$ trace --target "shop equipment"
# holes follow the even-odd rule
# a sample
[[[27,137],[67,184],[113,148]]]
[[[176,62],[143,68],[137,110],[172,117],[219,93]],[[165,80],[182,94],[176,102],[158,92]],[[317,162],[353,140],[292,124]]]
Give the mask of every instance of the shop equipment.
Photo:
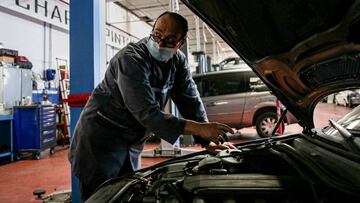
[[[40,154],[42,150],[50,149],[50,154],[54,154],[54,149],[56,145],[56,116],[55,107],[50,105],[32,105],[30,106],[14,106],[14,148],[13,146],[15,157],[16,159],[20,159],[23,152],[33,152],[33,159],[40,159]]]

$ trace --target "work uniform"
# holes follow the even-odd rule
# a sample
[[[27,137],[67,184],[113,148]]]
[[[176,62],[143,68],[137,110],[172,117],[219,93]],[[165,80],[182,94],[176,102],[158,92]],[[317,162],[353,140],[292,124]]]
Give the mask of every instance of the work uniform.
[[[110,178],[139,169],[139,157],[145,142],[150,132],[171,143],[175,142],[184,129],[185,120],[162,111],[170,96],[184,118],[202,122],[207,122],[206,114],[193,80],[184,54],[178,50],[168,62],[160,62],[154,59],[146,47],[149,38],[145,38],[136,43],[130,43],[113,57],[107,70],[103,81],[95,88],[82,113],[76,126],[69,154],[69,159],[72,164],[72,170],[79,179],[83,199],[90,197],[89,191],[93,192],[101,183]],[[195,135],[195,141],[206,146],[206,141]]]

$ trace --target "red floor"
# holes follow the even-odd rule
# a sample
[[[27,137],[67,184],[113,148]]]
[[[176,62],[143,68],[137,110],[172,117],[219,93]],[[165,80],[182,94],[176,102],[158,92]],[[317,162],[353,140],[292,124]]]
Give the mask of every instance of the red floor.
[[[41,188],[45,189],[47,195],[57,191],[69,190],[71,185],[70,178],[70,165],[67,159],[67,148],[57,147],[55,155],[49,156],[49,151],[45,151],[42,155],[40,160],[22,160],[10,163],[0,165],[0,203],[14,203],[37,202],[42,202],[35,199],[32,193],[34,189]],[[348,112],[350,109],[343,107],[336,106],[332,104],[320,104],[315,113],[316,118],[315,123],[315,127],[323,127],[327,125],[329,118],[336,119]],[[142,158],[142,167],[145,167],[167,160],[166,158]],[[256,139],[255,129],[251,128],[247,128],[239,130],[243,134],[242,139]],[[286,126],[285,133],[298,132],[302,129],[299,125],[295,124],[288,126]],[[156,148],[160,144],[147,144],[145,149],[149,149]],[[200,150],[200,147],[192,147],[190,148]]]

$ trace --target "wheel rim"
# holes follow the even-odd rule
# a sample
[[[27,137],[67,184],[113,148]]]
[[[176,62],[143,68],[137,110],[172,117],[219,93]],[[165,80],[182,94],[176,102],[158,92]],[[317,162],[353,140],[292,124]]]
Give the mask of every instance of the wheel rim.
[[[270,136],[272,132],[273,131],[276,124],[276,119],[272,117],[268,117],[264,119],[261,122],[260,127],[263,134],[263,135]]]

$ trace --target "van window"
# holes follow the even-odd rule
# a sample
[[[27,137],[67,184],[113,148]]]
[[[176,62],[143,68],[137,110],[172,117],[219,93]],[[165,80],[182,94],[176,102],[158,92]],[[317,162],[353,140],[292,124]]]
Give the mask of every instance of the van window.
[[[228,73],[226,74],[207,75],[209,76],[207,77],[203,77],[202,80],[202,95],[206,97],[207,96],[217,96],[221,95],[232,94],[240,93],[250,90],[249,86],[245,84],[245,80],[244,79],[243,74],[235,73]]]
[[[253,72],[248,72],[250,73],[246,73],[244,77],[245,77],[246,83],[251,91],[260,92],[265,91],[269,91],[268,87],[264,84],[262,80]]]
[[[264,83],[257,76],[254,72],[250,71],[246,71],[242,72],[228,73],[208,75],[194,78],[196,85],[201,97],[214,96],[247,92],[254,91],[268,91],[268,89]]]

